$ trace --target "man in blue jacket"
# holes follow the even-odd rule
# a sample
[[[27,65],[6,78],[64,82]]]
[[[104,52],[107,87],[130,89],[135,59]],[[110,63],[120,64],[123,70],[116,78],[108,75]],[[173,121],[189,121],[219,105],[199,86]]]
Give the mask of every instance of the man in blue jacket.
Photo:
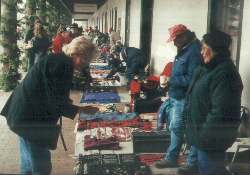
[[[146,75],[145,68],[146,67],[148,63],[144,54],[140,49],[132,47],[124,47],[121,51],[121,60],[126,63],[127,70],[126,71],[126,76],[128,80],[128,83],[130,83],[130,81],[134,79],[135,75],[136,77],[137,75],[140,80],[144,79]]]
[[[184,125],[183,112],[185,100],[185,96],[194,71],[201,61],[201,53],[200,55],[201,48],[199,40],[195,36],[194,32],[191,32],[185,25],[179,24],[174,26],[169,29],[170,37],[167,42],[173,41],[175,46],[177,47],[177,54],[174,63],[171,77],[169,83],[169,94],[171,106],[172,106],[169,112],[170,119],[169,124],[169,129],[171,133],[171,141],[170,145],[167,150],[166,157],[162,160],[156,163],[155,166],[158,168],[177,167],[177,161],[181,147],[183,143],[184,129]],[[195,152],[191,152],[187,160],[187,165],[191,168],[196,167],[196,159],[193,159]]]

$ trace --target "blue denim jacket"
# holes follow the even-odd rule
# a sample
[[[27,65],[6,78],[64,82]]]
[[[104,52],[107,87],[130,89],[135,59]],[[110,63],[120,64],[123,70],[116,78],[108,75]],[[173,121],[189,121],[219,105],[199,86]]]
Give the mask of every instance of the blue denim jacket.
[[[199,41],[200,40],[194,40],[182,49],[177,55],[174,62],[172,73],[169,84],[169,96],[175,99],[179,100],[185,98],[185,95],[193,75],[193,73],[196,68],[201,62],[202,57],[200,51],[201,53],[201,45]]]

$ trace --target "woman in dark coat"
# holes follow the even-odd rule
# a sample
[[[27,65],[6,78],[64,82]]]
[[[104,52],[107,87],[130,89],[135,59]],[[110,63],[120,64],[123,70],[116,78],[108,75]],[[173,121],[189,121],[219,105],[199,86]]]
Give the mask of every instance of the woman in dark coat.
[[[8,100],[1,113],[4,117],[5,115],[9,128],[19,136],[20,142],[21,174],[33,174],[46,175],[50,174],[52,168],[49,148],[50,149],[55,149],[58,137],[53,137],[58,133],[57,124],[59,117],[64,116],[73,119],[80,109],[78,106],[72,105],[69,98],[69,94],[72,81],[73,73],[74,69],[80,70],[87,65],[90,59],[94,54],[95,50],[95,46],[83,37],[77,37],[69,44],[64,46],[63,50],[64,54],[52,54],[44,57],[37,62],[30,70],[24,79],[16,88]],[[51,145],[51,142],[55,142],[55,145]]]
[[[36,23],[34,29],[34,36],[31,40],[31,42],[32,48],[31,48],[34,55],[34,63],[30,64],[30,66],[33,66],[33,64],[37,63],[40,58],[45,56],[47,54],[48,48],[49,48],[51,44],[47,34],[41,23]]]
[[[225,175],[229,174],[226,170],[223,163],[225,156],[225,151],[232,145],[236,138],[237,134],[237,129],[239,125],[240,119],[241,95],[243,87],[240,75],[230,57],[230,53],[229,49],[231,42],[231,38],[229,35],[219,31],[215,31],[204,35],[203,37],[202,48],[203,64],[196,69],[191,85],[189,87],[187,94],[187,98],[185,112],[187,135],[188,142],[197,149],[199,171],[201,175]]]
[[[24,44],[25,42],[26,55],[28,59],[28,69],[29,69],[33,66],[35,57],[33,51],[31,44],[31,40],[34,36],[34,26],[39,23],[41,23],[40,19],[39,18],[35,16],[31,16],[29,22],[29,28],[25,35]]]

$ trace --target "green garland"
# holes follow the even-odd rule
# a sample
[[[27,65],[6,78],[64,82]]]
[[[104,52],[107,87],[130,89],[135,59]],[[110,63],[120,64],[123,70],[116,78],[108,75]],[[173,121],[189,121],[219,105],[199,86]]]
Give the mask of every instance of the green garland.
[[[1,26],[0,30],[1,38],[0,43],[3,49],[3,53],[0,56],[0,64],[3,65],[2,70],[0,70],[0,88],[6,91],[14,89],[18,83],[20,76],[18,70],[21,63],[19,59],[21,51],[18,49],[17,42],[17,34],[16,29],[17,25],[23,27],[25,24],[26,19],[33,15],[37,15],[43,19],[44,25],[47,30],[50,37],[55,36],[59,23],[70,24],[72,16],[64,8],[59,1],[51,0],[26,0],[26,9],[19,9],[17,3],[23,3],[22,0],[1,0],[4,7],[3,12],[1,18]],[[25,14],[24,20],[17,21],[17,12]],[[27,58],[23,58],[22,62],[26,63]],[[28,12],[26,11],[28,8]]]
[[[0,55],[0,62],[3,66],[0,76],[0,88],[4,90],[5,91],[9,91],[13,89],[17,86],[18,82],[18,81],[21,77],[19,71],[18,73],[18,69],[20,64],[19,58],[20,54],[17,44],[11,44],[1,41],[4,50],[7,48],[11,54],[4,54],[4,53]]]

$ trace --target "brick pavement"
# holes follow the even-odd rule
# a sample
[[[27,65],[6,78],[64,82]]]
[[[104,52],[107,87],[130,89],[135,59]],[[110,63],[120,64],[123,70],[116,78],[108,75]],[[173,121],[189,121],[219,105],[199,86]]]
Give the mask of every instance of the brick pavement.
[[[0,159],[0,174],[15,174],[19,173],[19,153],[18,138],[14,133],[9,130],[4,117],[0,116],[0,150],[1,154]],[[52,160],[53,168],[52,175],[69,175],[73,174],[74,161],[73,157],[74,151],[74,144],[75,136],[73,132],[76,121],[74,121],[65,118],[63,121],[63,131],[66,142],[68,149],[67,153],[64,150],[60,139],[58,143],[58,147],[56,151],[52,151]],[[0,110],[2,108],[8,98],[10,94],[5,92],[0,91]],[[80,91],[75,91],[71,93],[71,97],[76,105],[80,99]]]

